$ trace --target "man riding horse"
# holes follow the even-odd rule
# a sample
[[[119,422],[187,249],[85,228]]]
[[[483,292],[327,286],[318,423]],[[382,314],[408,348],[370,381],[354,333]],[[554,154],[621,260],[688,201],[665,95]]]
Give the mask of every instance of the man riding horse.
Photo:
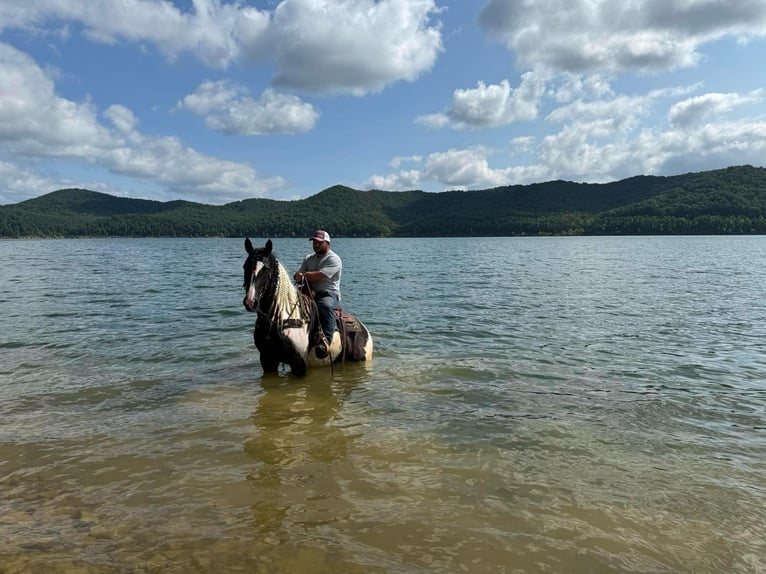
[[[294,275],[294,280],[313,295],[318,308],[324,341],[320,341],[315,350],[318,358],[324,358],[327,354],[333,339],[336,323],[335,308],[339,306],[341,297],[340,288],[342,269],[342,260],[330,247],[330,233],[320,229],[315,232],[311,238],[313,248],[313,252],[305,256],[298,270]]]
[[[276,372],[280,364],[288,364],[295,375],[305,376],[307,366],[328,366],[338,362],[359,362],[372,360],[373,341],[369,331],[361,321],[336,306],[340,294],[338,289],[341,267],[340,258],[328,249],[329,235],[320,230],[312,238],[316,257],[308,256],[301,268],[292,278],[274,255],[272,241],[268,240],[263,247],[255,247],[249,238],[245,238],[245,249],[248,255],[243,265],[245,298],[243,304],[247,311],[257,314],[253,332],[253,340],[260,354],[260,361],[265,373]],[[324,306],[325,311],[329,312],[332,323],[327,326],[325,317],[320,318],[320,310]],[[309,294],[302,294],[292,281],[301,280]],[[316,288],[319,295],[316,299],[310,298],[310,287]],[[319,357],[316,348],[317,344],[323,344],[324,357]],[[338,260],[329,266],[329,253]],[[333,297],[327,297],[323,291],[330,291]],[[338,334],[333,336],[336,326]]]

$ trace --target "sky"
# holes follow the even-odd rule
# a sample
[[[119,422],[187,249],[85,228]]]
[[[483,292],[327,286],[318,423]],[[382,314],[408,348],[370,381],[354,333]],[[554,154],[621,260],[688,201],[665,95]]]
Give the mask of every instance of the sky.
[[[598,183],[640,175],[672,175],[745,164],[763,166],[766,159],[766,0],[215,0],[1,0],[0,5],[0,204],[16,203],[64,188],[83,188],[119,196],[164,201],[180,199],[215,205],[257,197],[285,200],[304,199],[338,183],[357,189],[446,191],[480,189],[557,180]]]

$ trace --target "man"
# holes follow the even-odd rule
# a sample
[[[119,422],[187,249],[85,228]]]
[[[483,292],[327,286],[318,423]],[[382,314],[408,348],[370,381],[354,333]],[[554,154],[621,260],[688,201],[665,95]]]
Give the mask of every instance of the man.
[[[342,262],[340,257],[330,249],[330,234],[320,229],[315,232],[311,238],[313,248],[313,252],[305,256],[298,271],[294,274],[294,280],[302,285],[307,280],[311,290],[315,292],[315,300],[318,307],[321,326],[326,342],[322,341],[316,346],[317,357],[324,358],[327,354],[335,329],[335,316],[334,309],[339,305],[341,297],[340,290],[340,285],[342,270]]]

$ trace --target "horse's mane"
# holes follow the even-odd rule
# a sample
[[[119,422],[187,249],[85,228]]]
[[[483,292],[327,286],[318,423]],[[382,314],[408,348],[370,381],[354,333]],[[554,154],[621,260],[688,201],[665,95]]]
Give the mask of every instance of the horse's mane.
[[[288,273],[284,267],[275,259],[277,272],[276,283],[276,288],[274,298],[275,305],[279,307],[286,307],[289,309],[294,309],[293,313],[297,310],[300,294],[292,284]],[[299,318],[299,316],[293,317],[292,312],[288,318]]]
[[[289,274],[281,263],[272,255],[276,273],[273,296],[274,317],[283,321],[289,319],[305,319],[309,317],[310,313],[307,300],[293,284]]]

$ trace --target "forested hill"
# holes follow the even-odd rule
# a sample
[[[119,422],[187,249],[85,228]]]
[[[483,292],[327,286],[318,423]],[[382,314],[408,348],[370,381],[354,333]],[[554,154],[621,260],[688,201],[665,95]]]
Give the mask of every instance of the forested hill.
[[[336,185],[306,199],[295,201],[252,199],[216,206],[183,201],[162,202],[123,198],[81,189],[67,189],[15,204],[0,206],[0,237],[150,236],[155,237],[303,237],[320,226],[338,237],[424,236],[456,236],[682,234],[766,233],[766,169],[748,165],[669,177],[641,176],[606,184],[583,184],[561,181],[503,187],[476,191],[421,192],[361,191]]]

